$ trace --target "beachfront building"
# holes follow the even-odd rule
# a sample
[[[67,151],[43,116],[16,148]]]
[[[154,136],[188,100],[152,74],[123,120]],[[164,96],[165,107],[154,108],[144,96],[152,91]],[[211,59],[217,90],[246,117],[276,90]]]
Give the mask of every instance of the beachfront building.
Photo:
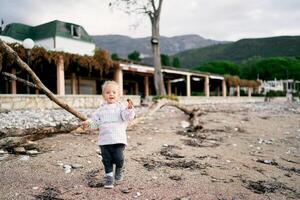
[[[165,87],[168,95],[174,94],[178,96],[226,96],[227,92],[225,80],[223,76],[209,73],[196,71],[180,68],[180,69],[171,67],[163,66],[162,71],[164,78]],[[115,79],[120,85],[123,90],[124,94],[130,94],[139,95],[145,97],[155,95],[154,82],[154,68],[150,66],[128,62],[120,62],[120,68],[115,73]]]
[[[25,24],[17,23],[13,23],[6,25],[4,29],[0,34],[0,39],[6,42],[11,43],[18,43],[22,44],[25,39],[29,38],[33,40],[36,46],[40,46],[46,49],[46,50],[61,51],[83,55],[94,55],[95,45],[92,38],[85,30],[82,26],[76,24],[55,20],[50,22],[43,24],[35,26],[30,26]]]

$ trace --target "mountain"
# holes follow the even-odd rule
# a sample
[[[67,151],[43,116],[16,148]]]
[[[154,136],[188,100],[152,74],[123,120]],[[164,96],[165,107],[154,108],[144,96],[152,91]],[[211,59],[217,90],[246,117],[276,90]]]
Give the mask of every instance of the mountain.
[[[185,67],[190,68],[205,62],[215,60],[227,60],[232,61],[238,63],[246,59],[257,56],[265,58],[269,57],[284,56],[300,56],[300,36],[281,36],[277,37],[262,38],[250,39],[243,39],[235,42],[223,44],[219,44],[207,47],[188,50],[174,55],[180,59],[181,66]]]
[[[92,36],[96,44],[96,47],[101,48],[107,49],[111,54],[116,53],[123,58],[127,58],[127,55],[131,53],[136,50],[140,53],[142,57],[148,57],[152,55],[152,51],[150,41],[152,37],[136,38],[132,38],[127,36],[119,35],[96,35]],[[202,47],[204,47],[217,44],[224,43],[224,41],[217,41],[204,38],[198,35],[183,35],[179,36],[169,37],[160,36],[161,42],[161,53],[164,54],[171,55],[188,49],[192,49]]]

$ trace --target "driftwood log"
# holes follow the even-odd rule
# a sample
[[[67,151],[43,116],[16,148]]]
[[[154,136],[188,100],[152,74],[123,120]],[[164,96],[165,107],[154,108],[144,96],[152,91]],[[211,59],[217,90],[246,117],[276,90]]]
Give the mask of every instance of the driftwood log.
[[[20,146],[25,146],[29,142],[47,137],[54,134],[61,133],[75,132],[79,133],[79,132],[83,133],[92,132],[91,130],[83,130],[78,126],[56,127],[46,127],[25,129],[8,129],[0,130],[0,149],[2,148],[9,149]],[[0,39],[0,48],[10,55],[13,55],[15,61],[21,69],[29,73],[32,78],[34,83],[27,81],[7,72],[1,72],[0,74],[4,76],[35,88],[45,93],[48,98],[64,109],[72,114],[76,117],[83,121],[88,118],[61,100],[55,97],[55,95],[46,87],[32,70],[26,63],[22,61],[15,51],[8,46],[5,42]],[[140,121],[145,120],[159,109],[165,106],[172,106],[177,108],[182,111],[190,117],[191,122],[193,130],[201,129],[202,127],[200,119],[201,114],[199,109],[190,109],[182,105],[175,101],[166,99],[162,99],[153,103],[145,113],[141,116],[135,119],[129,124],[129,128],[136,126]]]

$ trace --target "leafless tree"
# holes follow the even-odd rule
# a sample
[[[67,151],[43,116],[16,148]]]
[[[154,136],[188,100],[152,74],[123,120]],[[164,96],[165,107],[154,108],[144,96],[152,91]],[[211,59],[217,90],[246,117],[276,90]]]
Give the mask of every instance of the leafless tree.
[[[161,68],[160,47],[160,17],[162,6],[163,0],[115,0],[108,4],[112,7],[116,7],[124,11],[129,14],[135,13],[136,14],[142,14],[148,16],[151,22],[152,28],[152,36],[151,41],[154,63],[155,72],[154,73],[154,83],[157,96],[158,95],[165,95],[166,93],[163,76]]]

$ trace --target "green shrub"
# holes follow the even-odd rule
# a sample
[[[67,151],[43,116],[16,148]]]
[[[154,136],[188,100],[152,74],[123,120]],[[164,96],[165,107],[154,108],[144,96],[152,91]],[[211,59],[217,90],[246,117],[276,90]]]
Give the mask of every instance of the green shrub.
[[[265,97],[279,97],[286,96],[286,92],[280,91],[271,91],[273,90],[269,91],[265,94]]]

